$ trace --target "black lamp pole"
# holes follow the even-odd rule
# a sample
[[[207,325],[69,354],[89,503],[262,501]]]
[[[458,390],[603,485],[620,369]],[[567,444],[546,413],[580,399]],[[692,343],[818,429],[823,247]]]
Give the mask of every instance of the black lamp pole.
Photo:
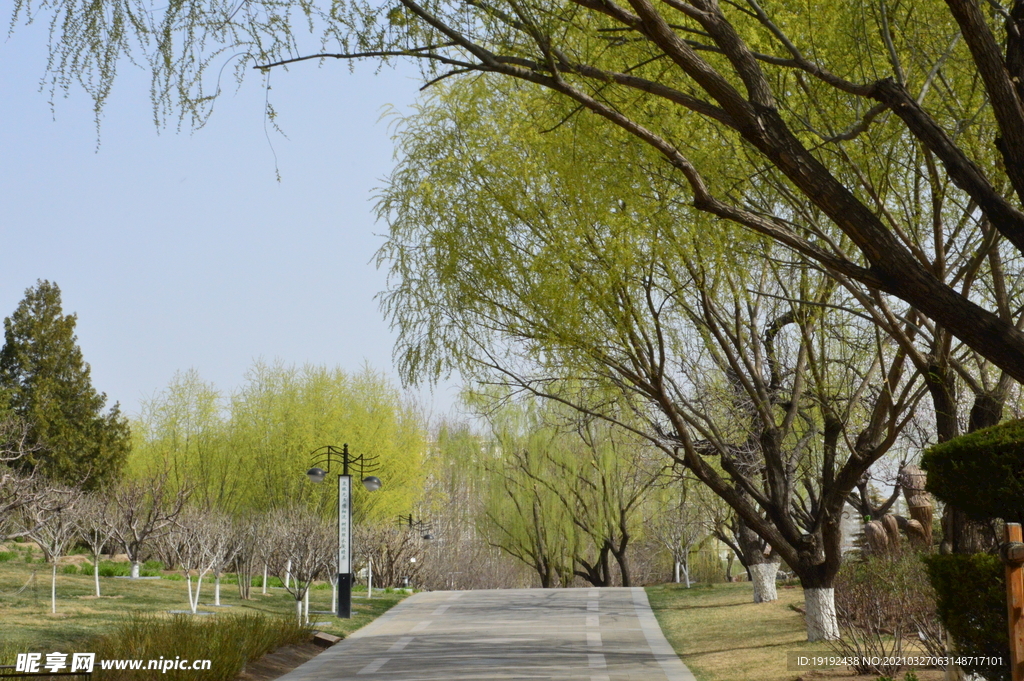
[[[375,470],[377,457],[351,456],[346,442],[341,449],[331,445],[327,445],[316,450],[310,454],[314,466],[306,473],[310,480],[316,483],[322,482],[329,471],[332,458],[342,464],[342,471],[338,476],[338,520],[339,544],[337,585],[338,599],[335,605],[336,616],[340,618],[351,618],[351,600],[353,577],[351,568],[352,560],[352,525],[351,502],[352,492],[349,465],[358,465],[361,477],[368,469]],[[375,476],[367,476],[361,480],[368,491],[375,491],[381,487],[381,480]],[[325,463],[327,468],[323,469],[318,466]]]

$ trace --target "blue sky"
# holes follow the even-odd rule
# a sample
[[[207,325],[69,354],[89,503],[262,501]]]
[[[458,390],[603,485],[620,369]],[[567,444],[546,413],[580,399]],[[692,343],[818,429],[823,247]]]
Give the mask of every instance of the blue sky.
[[[146,74],[125,67],[103,118],[99,147],[89,98],[77,91],[51,109],[38,84],[45,68],[45,27],[31,26],[0,42],[0,245],[0,316],[10,315],[28,287],[41,277],[60,284],[66,312],[77,312],[79,342],[92,369],[94,385],[129,412],[136,412],[141,401],[166,385],[176,370],[194,369],[226,392],[239,384],[253,359],[322,363],[357,370],[364,362],[393,375],[391,355],[394,336],[378,310],[374,295],[385,287],[385,274],[372,263],[384,226],[374,222],[372,193],[393,166],[389,121],[380,119],[387,105],[406,111],[418,94],[417,74],[410,66],[374,74],[374,64],[358,65],[353,75],[345,63],[307,64],[273,75],[271,98],[287,138],[265,129],[262,85],[257,77],[223,97],[207,126],[196,132],[154,128]],[[447,411],[454,398],[450,386],[433,395],[435,410]]]

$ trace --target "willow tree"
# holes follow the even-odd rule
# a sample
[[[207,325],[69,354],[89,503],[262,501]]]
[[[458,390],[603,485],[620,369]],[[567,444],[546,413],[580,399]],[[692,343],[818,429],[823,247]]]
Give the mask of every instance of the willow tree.
[[[662,467],[649,442],[632,432],[558,404],[525,400],[507,403],[486,412],[498,445],[491,461],[484,467],[491,486],[485,526],[496,545],[531,566],[539,574],[543,586],[569,585],[575,575],[596,586],[612,586],[617,578],[623,586],[633,585],[628,555],[631,543],[641,535],[644,505]]]
[[[542,135],[526,121],[516,125],[521,100],[535,95],[527,90],[494,96],[481,88],[471,93],[451,89],[408,121],[399,136],[401,161],[379,205],[392,230],[381,256],[393,269],[385,304],[400,328],[399,353],[411,375],[456,369],[479,379],[560,401],[586,414],[607,419],[648,440],[730,506],[750,533],[749,556],[760,557],[752,574],[769,580],[780,557],[800,576],[808,603],[808,636],[813,639],[838,636],[832,604],[832,584],[841,559],[840,517],[845,499],[863,474],[893,447],[924,392],[921,377],[904,350],[879,331],[868,311],[849,290],[764,240],[734,234],[732,240],[718,240],[699,216],[679,203],[679,189],[668,179],[649,182],[637,164],[613,161],[644,160],[626,134],[610,139],[592,133],[597,121],[583,116]],[[634,206],[628,198],[641,187],[651,198]]]
[[[934,245],[949,241],[963,251],[1003,247],[1018,256],[1024,249],[1024,105],[1024,58],[1020,57],[1024,1],[955,0],[877,4],[848,0],[813,5],[705,0],[564,0],[432,0],[360,1],[272,0],[159,3],[137,0],[84,3],[73,0],[16,0],[13,21],[50,21],[49,73],[54,90],[82,84],[102,109],[123,60],[149,67],[156,115],[178,115],[199,125],[213,107],[224,65],[234,63],[237,76],[336,59],[404,59],[422,62],[425,79],[454,78],[462,84],[481,73],[538,87],[607,121],[600,135],[621,131],[663,159],[658,170],[684,185],[691,205],[710,216],[707,228],[722,235],[728,222],[768,237],[840,278],[900,298],[1020,381],[1024,378],[1024,336],[1015,318],[933,261]],[[964,223],[907,224],[879,196],[871,177],[888,162],[872,147],[879,138],[889,138],[889,148],[912,148],[964,209]],[[733,181],[752,178],[779,184],[792,199],[768,205],[751,204]],[[734,155],[741,174],[724,178],[714,159]],[[914,186],[904,186],[894,199],[914,204]],[[642,186],[630,195],[634,203],[649,200]]]
[[[353,454],[375,457],[376,472],[385,484],[381,491],[370,496],[357,484],[354,508],[361,517],[378,519],[409,511],[421,488],[423,472],[420,461],[426,446],[425,423],[417,407],[383,376],[368,369],[355,373],[318,366],[297,367],[257,362],[247,374],[244,384],[227,396],[191,371],[174,377],[167,389],[146,403],[136,427],[137,437],[128,472],[135,478],[166,470],[172,488],[193,490],[193,499],[203,506],[236,515],[299,504],[332,514],[337,505],[334,485],[312,485],[304,474],[311,464],[311,452],[323,446],[349,444]]]

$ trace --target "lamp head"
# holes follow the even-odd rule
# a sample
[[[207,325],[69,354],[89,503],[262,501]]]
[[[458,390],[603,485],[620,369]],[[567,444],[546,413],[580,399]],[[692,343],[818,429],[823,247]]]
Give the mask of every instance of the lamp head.
[[[382,482],[378,477],[374,476],[368,476],[363,478],[362,482],[364,486],[367,490],[371,492],[379,490],[382,486]]]
[[[327,471],[317,467],[315,467],[307,471],[307,475],[312,482],[317,483],[323,482],[325,478]]]

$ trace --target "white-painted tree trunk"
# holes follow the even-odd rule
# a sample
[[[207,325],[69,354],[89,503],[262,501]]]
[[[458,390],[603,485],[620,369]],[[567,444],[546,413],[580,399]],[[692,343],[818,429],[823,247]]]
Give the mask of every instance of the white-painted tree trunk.
[[[372,565],[372,560],[368,559],[367,567],[368,573],[368,580],[367,587],[368,593],[367,597],[368,599],[372,598],[372,580],[373,576]]]
[[[691,581],[689,573],[688,559],[682,562],[681,565],[683,576],[685,582],[686,588],[690,589],[691,585]]]
[[[94,563],[94,576],[96,597],[98,598],[101,596],[99,574],[99,559],[96,555]]]
[[[674,567],[673,582],[677,584],[681,582],[681,566],[680,561],[676,560],[674,563]]]
[[[133,579],[137,579],[140,575],[140,571],[141,563],[134,559],[131,563],[131,568],[130,577]]]
[[[769,602],[778,600],[776,585],[776,577],[779,567],[779,563],[774,561],[758,564],[753,564],[749,566],[753,584],[753,599],[755,603]]]
[[[839,639],[840,635],[836,613],[833,588],[812,588],[804,590],[808,641],[833,640]]]
[[[292,562],[290,558],[286,565],[286,571],[284,585],[287,590],[290,585],[290,571]]]
[[[51,611],[54,615],[56,612],[56,583],[57,565],[55,559],[52,566],[51,591]]]
[[[220,574],[218,573],[215,577],[215,606],[221,606],[220,593],[221,584],[220,579]]]
[[[205,572],[201,570],[198,571],[195,592],[195,606],[194,613],[198,611],[200,596],[201,585],[204,577]]]
[[[196,594],[196,598],[197,599],[193,600],[193,595],[191,574],[189,572],[186,577],[188,591],[189,605],[190,610],[194,615],[197,610],[197,606],[198,594]]]
[[[332,588],[332,609],[336,608],[337,597],[338,578],[336,573],[331,580]]]
[[[266,595],[267,591],[268,567],[266,563],[265,563],[263,571],[262,591],[262,595]]]
[[[308,585],[305,592],[304,603],[304,615],[305,623],[308,624],[309,622],[309,612],[310,590],[310,585]]]
[[[297,620],[298,624],[302,625],[302,599],[296,599],[297,613]]]

